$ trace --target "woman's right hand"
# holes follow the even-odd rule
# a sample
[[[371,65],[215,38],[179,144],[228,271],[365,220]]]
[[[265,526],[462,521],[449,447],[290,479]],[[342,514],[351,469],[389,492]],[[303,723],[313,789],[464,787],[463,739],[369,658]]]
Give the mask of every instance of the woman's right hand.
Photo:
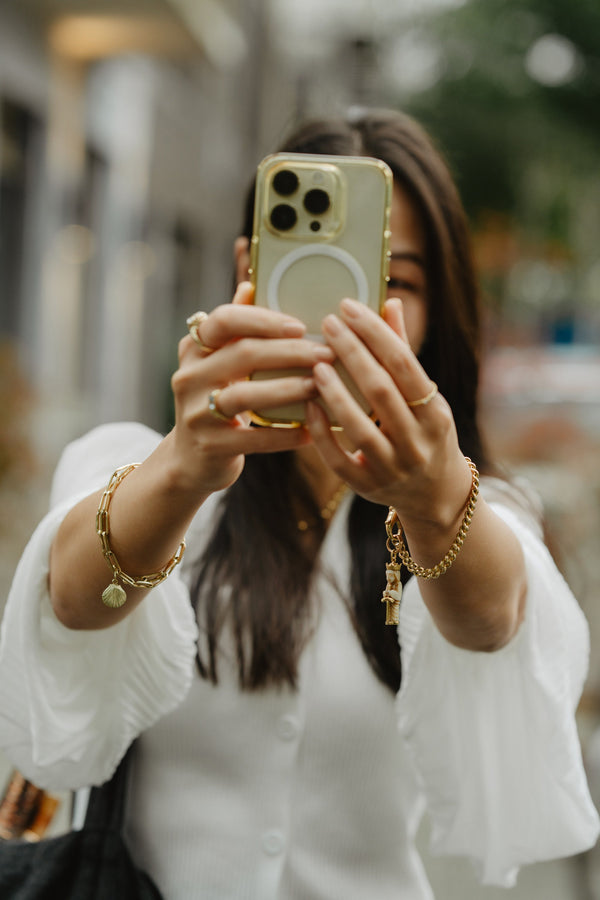
[[[294,449],[311,440],[305,428],[286,429],[251,426],[247,410],[275,407],[284,403],[307,401],[318,396],[311,371],[317,361],[333,362],[334,354],[329,347],[304,339],[305,327],[299,320],[285,314],[253,305],[253,286],[246,281],[239,285],[232,303],[217,307],[200,324],[198,334],[202,347],[189,334],[181,340],[179,347],[179,367],[172,379],[177,423],[168,439],[171,445],[177,481],[188,489],[203,495],[228,487],[240,476],[246,453],[271,452]],[[311,372],[308,376],[293,375],[265,380],[250,380],[251,374],[261,370],[303,368]],[[224,418],[219,418],[209,410],[209,395],[218,391],[217,407]]]
[[[294,376],[262,381],[248,380],[253,371],[301,367],[311,371],[317,360],[333,361],[334,351],[304,338],[304,325],[288,316],[252,305],[252,285],[240,284],[233,303],[218,307],[202,321],[198,336],[205,350],[188,335],[179,344],[180,365],[172,380],[176,410],[176,425],[139,467],[129,474],[115,492],[111,505],[110,545],[124,572],[136,576],[159,571],[175,552],[197,510],[209,494],[232,484],[243,470],[245,454],[293,449],[311,440],[305,428],[287,429],[252,427],[245,412],[253,408],[266,408],[290,401],[301,402],[317,396],[312,378]],[[51,549],[50,597],[56,614],[66,627],[82,629],[103,628],[116,623],[132,612],[148,590],[127,587],[128,602],[119,609],[107,609],[100,598],[111,577],[95,528],[96,514],[102,495],[101,490],[79,502],[65,517]],[[226,419],[218,418],[209,411],[209,395],[218,390],[218,409]]]

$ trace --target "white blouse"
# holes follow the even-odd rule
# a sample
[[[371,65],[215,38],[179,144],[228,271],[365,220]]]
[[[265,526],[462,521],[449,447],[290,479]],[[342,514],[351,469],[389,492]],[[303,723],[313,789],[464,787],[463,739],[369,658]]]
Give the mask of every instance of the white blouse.
[[[168,900],[196,898],[272,900],[365,900],[426,900],[432,896],[413,842],[425,806],[432,821],[432,851],[471,857],[484,883],[511,886],[520,865],[581,852],[594,844],[600,830],[584,774],[574,714],[587,671],[589,646],[586,621],[531,522],[515,505],[509,488],[493,479],[482,479],[483,494],[520,539],[527,562],[528,593],[525,619],[516,637],[502,650],[490,654],[461,650],[448,643],[434,627],[414,577],[405,588],[401,610],[402,686],[396,698],[377,679],[366,660],[341,597],[348,587],[350,564],[346,528],[350,497],[344,500],[323,541],[315,586],[319,623],[302,656],[297,691],[286,688],[240,693],[231,648],[221,647],[218,686],[200,679],[194,667],[198,633],[188,594],[191,569],[211,531],[219,496],[210,497],[189,528],[185,562],[123,622],[102,631],[69,631],[54,617],[47,591],[49,548],[63,516],[80,498],[105,485],[116,466],[146,458],[161,438],[141,425],[121,424],[100,427],[67,448],[55,473],[50,512],[34,534],[18,566],[4,616],[0,644],[0,746],[26,776],[44,788],[73,789],[108,780],[129,744],[137,737],[127,816],[127,834],[137,862],[153,876]]]

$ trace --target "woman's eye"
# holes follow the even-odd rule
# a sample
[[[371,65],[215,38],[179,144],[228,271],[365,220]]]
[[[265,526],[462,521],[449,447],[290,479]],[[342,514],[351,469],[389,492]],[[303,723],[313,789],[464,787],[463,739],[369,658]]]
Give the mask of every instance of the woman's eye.
[[[388,285],[388,289],[397,290],[409,291],[413,292],[417,292],[419,289],[415,283],[407,281],[403,279],[395,278],[389,278]]]

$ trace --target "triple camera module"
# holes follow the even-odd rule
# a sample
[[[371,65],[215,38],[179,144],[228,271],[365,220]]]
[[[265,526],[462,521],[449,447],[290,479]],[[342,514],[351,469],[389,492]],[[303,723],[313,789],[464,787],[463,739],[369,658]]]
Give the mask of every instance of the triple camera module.
[[[288,231],[296,225],[298,219],[298,215],[295,208],[289,203],[283,202],[274,206],[270,214],[270,221],[273,228],[279,231]],[[329,194],[321,188],[316,187],[308,190],[302,200],[304,208],[310,216],[321,216],[330,208],[331,202]],[[275,193],[281,197],[292,197],[298,190],[300,182],[296,173],[288,169],[282,169],[275,174],[272,180],[272,186]],[[311,231],[316,232],[321,229],[321,222],[317,219],[313,219],[310,224]]]

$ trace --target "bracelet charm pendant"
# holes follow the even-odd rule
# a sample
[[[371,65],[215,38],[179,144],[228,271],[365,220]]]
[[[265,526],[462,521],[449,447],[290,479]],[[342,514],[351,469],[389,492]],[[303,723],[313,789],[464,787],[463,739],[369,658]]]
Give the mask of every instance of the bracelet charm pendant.
[[[401,576],[401,565],[394,560],[386,564],[386,583],[381,602],[386,602],[386,617],[385,624],[394,625],[399,625],[399,608],[401,600],[402,591]]]
[[[106,607],[116,609],[121,607],[125,604],[127,597],[126,592],[122,586],[115,579],[105,588],[102,594],[102,601]]]
[[[390,560],[386,566],[386,586],[381,601],[387,603],[385,624],[399,625],[399,607],[402,590],[400,574],[403,564],[410,573],[426,580],[433,580],[438,578],[450,568],[460,552],[470,527],[479,493],[479,472],[470,458],[464,457],[471,472],[471,488],[460,527],[453,543],[443,559],[434,566],[427,568],[417,564],[410,554],[405,542],[402,525],[395,507],[390,507],[386,520],[387,548],[390,553]]]

